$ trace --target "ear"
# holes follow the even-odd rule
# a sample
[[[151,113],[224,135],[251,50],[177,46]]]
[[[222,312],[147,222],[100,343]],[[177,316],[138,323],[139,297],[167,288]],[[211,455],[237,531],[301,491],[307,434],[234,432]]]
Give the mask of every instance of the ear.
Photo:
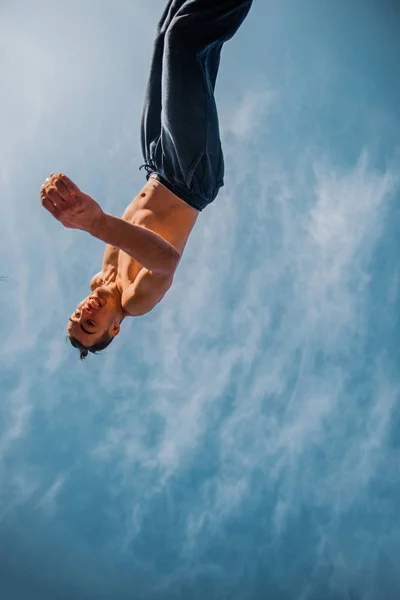
[[[116,337],[119,334],[120,330],[120,325],[118,322],[114,322],[111,327],[110,332],[109,332],[112,337]]]

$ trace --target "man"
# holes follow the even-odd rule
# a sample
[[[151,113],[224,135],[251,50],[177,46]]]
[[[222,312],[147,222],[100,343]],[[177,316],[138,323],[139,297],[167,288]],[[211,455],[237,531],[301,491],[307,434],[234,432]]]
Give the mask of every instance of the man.
[[[223,182],[224,163],[214,93],[222,46],[236,33],[251,7],[252,0],[169,0],[157,29],[142,119],[141,140],[148,182],[126,210],[121,219],[104,213],[99,205],[81,190],[65,175],[52,173],[41,188],[42,205],[66,227],[82,229],[106,243],[102,269],[90,282],[91,294],[79,303],[69,320],[68,335],[72,344],[80,350],[80,357],[106,348],[119,332],[121,323],[126,317],[143,315],[153,309],[169,289],[191,231],[201,211],[214,200]]]

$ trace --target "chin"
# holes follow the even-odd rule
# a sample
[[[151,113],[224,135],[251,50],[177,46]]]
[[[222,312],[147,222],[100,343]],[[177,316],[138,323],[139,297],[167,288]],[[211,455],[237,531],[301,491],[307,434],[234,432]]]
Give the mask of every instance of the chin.
[[[102,305],[102,310],[106,312],[120,312],[121,310],[120,301],[114,292],[106,286],[101,286],[93,291],[91,295],[97,296],[98,300]]]
[[[112,299],[112,295],[110,293],[108,289],[102,286],[100,287],[95,289],[89,296],[97,297],[103,306],[101,307],[103,308],[108,305],[110,304],[110,300]]]

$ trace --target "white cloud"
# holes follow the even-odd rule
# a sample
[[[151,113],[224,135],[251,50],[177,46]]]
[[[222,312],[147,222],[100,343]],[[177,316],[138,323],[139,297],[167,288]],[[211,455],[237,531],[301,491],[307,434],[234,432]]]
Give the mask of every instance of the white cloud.
[[[223,121],[225,128],[224,135],[231,133],[234,137],[236,142],[248,142],[256,136],[256,139],[260,137],[261,133],[264,133],[267,124],[266,113],[277,99],[277,93],[270,91],[256,91],[252,89],[245,91],[240,102],[233,105],[233,112],[229,111],[229,121],[226,117]]]
[[[65,483],[66,477],[64,474],[58,474],[54,482],[46,489],[38,502],[36,508],[43,512],[47,517],[52,517],[56,514],[57,508],[57,499],[63,488]]]
[[[2,400],[7,403],[8,409],[7,414],[8,418],[8,422],[0,439],[0,461],[4,458],[5,454],[12,443],[20,439],[26,431],[32,409],[28,401],[30,385],[21,373],[21,383]]]
[[[28,431],[32,412],[32,408],[29,398],[30,384],[21,370],[19,385],[11,391],[2,394],[2,408],[5,416],[4,425],[0,433],[0,484],[0,521],[2,521],[11,510],[29,500],[35,492],[39,483],[37,470],[29,464],[25,465],[23,471],[10,470],[9,459],[16,447],[21,447]]]
[[[265,119],[271,105],[267,101],[250,102],[246,94],[237,111],[224,111],[223,130],[231,135],[227,164],[227,185],[214,204],[201,215],[170,293],[155,312],[134,324],[123,339],[120,351],[131,346],[133,337],[142,366],[147,364],[148,376],[142,375],[143,388],[122,375],[118,389],[130,398],[112,412],[107,438],[94,453],[99,459],[116,463],[126,486],[130,477],[140,476],[146,485],[132,489],[134,516],[131,529],[126,530],[123,545],[139,534],[149,496],[167,489],[171,476],[190,466],[218,421],[220,461],[220,475],[205,481],[203,490],[187,515],[187,548],[195,553],[196,543],[205,532],[222,526],[223,522],[251,501],[252,492],[247,475],[259,470],[266,486],[280,486],[280,498],[271,517],[276,536],[285,529],[288,516],[296,513],[303,501],[325,506],[334,513],[345,509],[372,477],[366,471],[350,485],[344,472],[349,460],[353,468],[367,463],[386,434],[383,427],[368,433],[365,444],[357,436],[352,450],[346,448],[345,431],[341,422],[358,417],[360,397],[349,399],[347,361],[360,351],[366,330],[366,296],[369,260],[381,233],[386,203],[397,188],[391,171],[380,173],[371,167],[365,151],[352,169],[339,168],[310,149],[304,150],[311,162],[312,182],[299,171],[285,169],[278,157],[268,166],[269,157],[242,153],[247,128],[235,130],[237,114],[246,114],[247,123]],[[327,445],[331,453],[336,435],[341,438],[341,451],[322,479],[313,483],[311,469],[302,474],[303,467],[317,449]],[[392,406],[372,402],[370,410],[376,420]],[[104,378],[112,378],[118,355],[107,357]],[[157,442],[149,446],[147,430],[157,421]],[[231,409],[221,418],[222,404],[232,395]],[[273,171],[271,165],[281,164],[280,171]],[[349,489],[347,500],[342,490]]]

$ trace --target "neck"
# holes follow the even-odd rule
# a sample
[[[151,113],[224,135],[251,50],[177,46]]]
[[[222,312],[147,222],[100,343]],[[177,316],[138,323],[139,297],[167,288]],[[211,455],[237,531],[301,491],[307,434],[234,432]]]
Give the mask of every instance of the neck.
[[[99,293],[105,292],[108,297],[108,302],[111,302],[114,306],[118,314],[118,318],[120,322],[125,318],[126,314],[122,306],[122,296],[120,291],[115,281],[107,282],[103,280],[103,284],[97,289]]]

